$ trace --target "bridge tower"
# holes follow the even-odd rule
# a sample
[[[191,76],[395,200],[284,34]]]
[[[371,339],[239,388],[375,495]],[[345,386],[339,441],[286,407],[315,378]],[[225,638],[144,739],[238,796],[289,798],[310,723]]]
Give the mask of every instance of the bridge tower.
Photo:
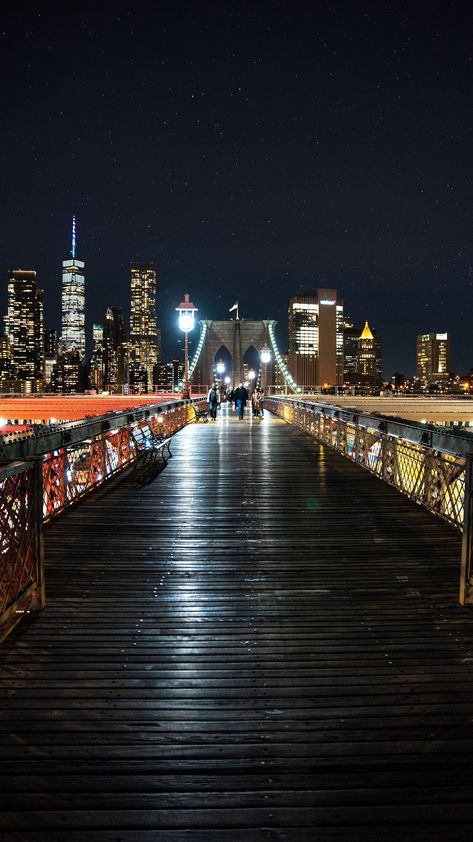
[[[270,331],[270,325],[273,331],[276,324],[275,320],[228,319],[230,320],[201,320],[201,328],[205,333],[205,338],[200,355],[193,372],[193,383],[210,384],[214,377],[214,364],[215,356],[222,346],[226,348],[231,358],[232,364],[230,375],[233,387],[242,381],[244,368],[243,363],[247,350],[253,346],[257,351],[261,351],[264,345],[272,346]],[[268,366],[268,381],[272,382],[273,361]]]

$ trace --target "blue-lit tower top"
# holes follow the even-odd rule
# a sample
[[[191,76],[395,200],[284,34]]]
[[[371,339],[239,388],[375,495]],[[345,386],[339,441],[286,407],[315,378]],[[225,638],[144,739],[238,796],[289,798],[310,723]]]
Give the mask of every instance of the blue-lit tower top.
[[[73,215],[72,220],[72,233],[71,254],[72,258],[74,259],[76,255],[76,219],[75,215]]]

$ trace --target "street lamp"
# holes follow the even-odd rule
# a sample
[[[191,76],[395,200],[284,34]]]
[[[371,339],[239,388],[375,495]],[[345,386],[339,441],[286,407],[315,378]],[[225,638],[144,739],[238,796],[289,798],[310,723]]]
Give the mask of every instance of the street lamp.
[[[184,381],[183,398],[189,398],[189,385],[188,362],[188,333],[194,328],[195,322],[195,317],[194,315],[197,311],[197,309],[190,300],[190,296],[186,293],[184,296],[184,300],[176,309],[179,314],[179,327],[184,332],[185,338],[184,371]]]
[[[220,377],[222,377],[221,376],[225,370],[225,366],[223,362],[220,360],[217,364],[216,369]]]
[[[270,349],[266,342],[260,352],[261,361],[264,365],[264,381],[263,390],[266,394],[267,388],[267,366],[271,359],[271,353]]]
[[[252,391],[253,387],[253,380],[255,379],[256,375],[254,370],[252,369],[251,368],[248,372],[248,378],[250,387],[250,391]]]

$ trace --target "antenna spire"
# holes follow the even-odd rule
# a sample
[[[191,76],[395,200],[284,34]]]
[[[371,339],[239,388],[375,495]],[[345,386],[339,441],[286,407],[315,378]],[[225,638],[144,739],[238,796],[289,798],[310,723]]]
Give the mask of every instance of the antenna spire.
[[[73,215],[72,220],[72,236],[71,255],[73,259],[75,259],[76,245],[76,219],[75,215]]]

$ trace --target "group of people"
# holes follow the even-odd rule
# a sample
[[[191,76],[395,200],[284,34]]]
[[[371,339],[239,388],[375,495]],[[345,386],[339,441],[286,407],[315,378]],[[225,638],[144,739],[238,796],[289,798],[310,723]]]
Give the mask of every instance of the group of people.
[[[239,420],[243,420],[244,416],[244,411],[249,399],[249,394],[242,382],[238,386],[235,390],[229,389],[224,396],[226,401],[233,404],[238,413]],[[217,413],[221,398],[218,385],[213,383],[209,390],[207,398],[209,406],[209,412],[211,420],[216,420]],[[258,387],[251,393],[251,401],[252,413],[254,417],[263,417],[264,413],[264,391]]]

